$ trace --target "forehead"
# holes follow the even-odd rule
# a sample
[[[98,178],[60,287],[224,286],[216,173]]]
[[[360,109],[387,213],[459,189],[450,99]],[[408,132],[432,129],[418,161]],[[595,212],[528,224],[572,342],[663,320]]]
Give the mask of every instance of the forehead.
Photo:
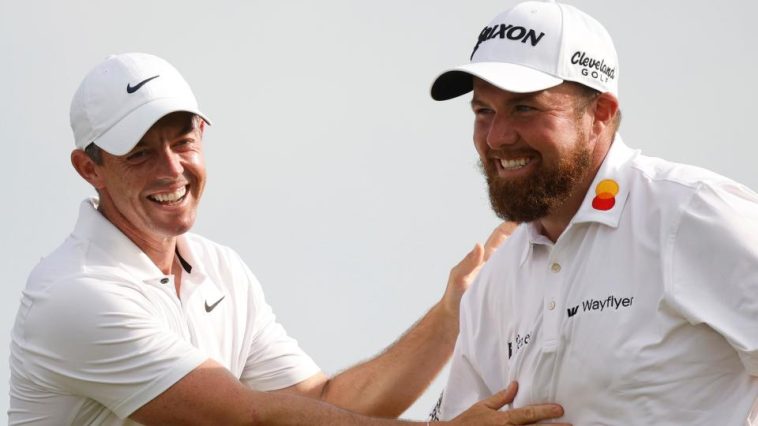
[[[185,130],[188,132],[194,129],[196,121],[195,114],[182,111],[178,111],[165,115],[150,127],[149,132],[156,130],[169,129]]]
[[[500,88],[484,80],[474,77],[473,82],[473,96],[472,103],[487,102],[504,102],[509,103],[527,101],[553,103],[573,102],[579,95],[578,89],[572,84],[565,82],[557,86],[540,91],[535,92],[521,93],[511,92]]]
[[[168,138],[178,137],[192,132],[198,128],[198,120],[194,114],[186,112],[174,112],[163,117],[150,127],[150,129],[146,132],[136,146],[143,145],[153,140],[160,140]]]

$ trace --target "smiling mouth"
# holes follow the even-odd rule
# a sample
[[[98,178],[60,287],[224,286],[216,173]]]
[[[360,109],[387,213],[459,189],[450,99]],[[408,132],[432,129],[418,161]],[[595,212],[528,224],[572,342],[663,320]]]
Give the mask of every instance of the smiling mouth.
[[[504,170],[508,171],[521,169],[527,165],[533,160],[529,157],[521,157],[523,158],[511,159],[499,159],[499,163]]]
[[[152,201],[158,203],[162,205],[171,205],[180,203],[186,196],[189,187],[185,185],[171,192],[160,193],[148,195],[147,198]]]

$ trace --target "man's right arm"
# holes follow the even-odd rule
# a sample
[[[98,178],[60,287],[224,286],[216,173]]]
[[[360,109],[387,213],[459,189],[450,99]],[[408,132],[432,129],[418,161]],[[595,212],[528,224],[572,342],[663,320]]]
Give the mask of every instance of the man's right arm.
[[[190,425],[213,424],[236,425],[352,425],[378,426],[424,424],[391,419],[371,418],[359,415],[313,399],[290,394],[257,392],[246,387],[224,368],[212,360],[208,360],[151,401],[134,412],[129,418],[145,425]],[[475,405],[452,421],[440,423],[459,426],[470,425],[506,425],[534,424],[539,421],[558,417],[563,414],[560,406],[553,404],[538,405],[502,412],[496,410],[512,400],[516,392],[516,387],[512,386],[507,390],[499,393]]]

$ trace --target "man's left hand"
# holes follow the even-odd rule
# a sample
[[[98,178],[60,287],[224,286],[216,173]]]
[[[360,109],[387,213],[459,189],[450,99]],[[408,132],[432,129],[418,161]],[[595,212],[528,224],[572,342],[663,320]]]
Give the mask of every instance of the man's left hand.
[[[459,312],[460,301],[464,293],[468,288],[476,277],[481,268],[495,250],[511,235],[518,225],[513,222],[504,222],[495,228],[487,240],[484,245],[477,243],[473,249],[455,266],[451,270],[446,291],[441,302],[441,304],[445,311],[452,315],[457,319]]]

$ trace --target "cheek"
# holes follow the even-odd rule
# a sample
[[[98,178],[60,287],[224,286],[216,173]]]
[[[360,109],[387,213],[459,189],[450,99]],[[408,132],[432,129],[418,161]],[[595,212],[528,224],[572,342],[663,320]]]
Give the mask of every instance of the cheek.
[[[479,122],[475,122],[473,136],[473,140],[476,150],[480,156],[485,154],[489,149],[487,142],[488,133],[489,127],[483,123]]]
[[[205,176],[205,167],[204,156],[200,153],[196,152],[185,156],[185,162],[184,169],[190,171],[191,174],[199,179],[203,179]]]

